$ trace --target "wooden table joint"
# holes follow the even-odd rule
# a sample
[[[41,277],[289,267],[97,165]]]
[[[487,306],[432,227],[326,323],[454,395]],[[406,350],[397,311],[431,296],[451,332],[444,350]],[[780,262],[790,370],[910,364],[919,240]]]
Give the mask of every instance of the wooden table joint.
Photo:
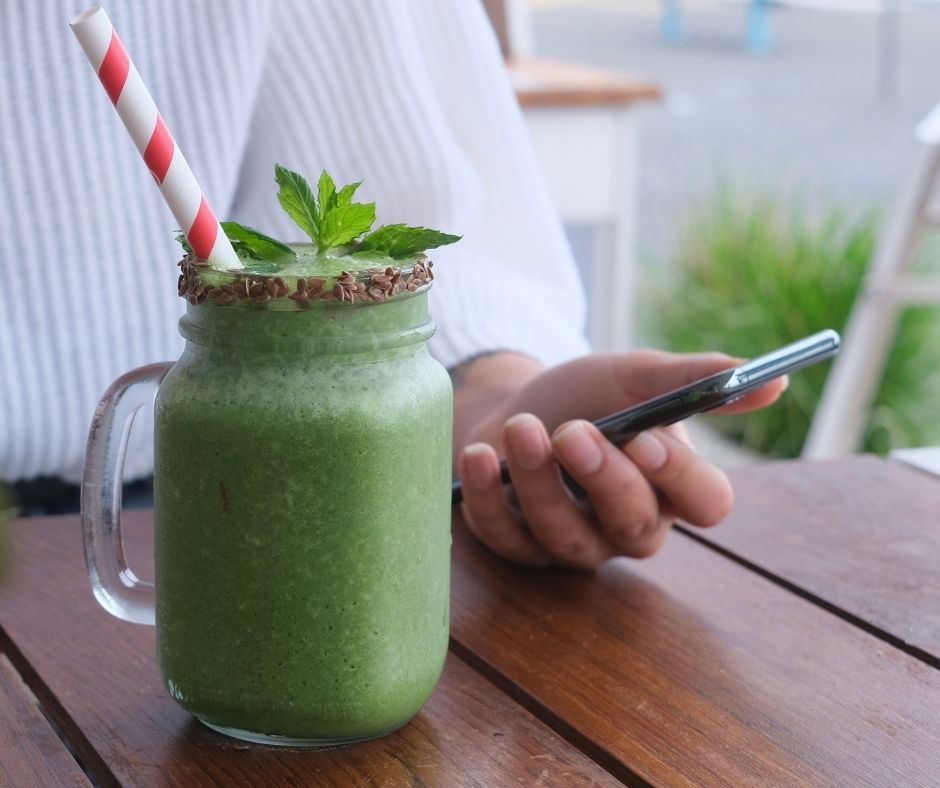
[[[625,785],[640,788],[653,788],[651,784],[631,769],[613,754],[601,747],[528,692],[465,644],[451,635],[450,642],[450,651],[462,660],[486,680],[507,695],[555,733]]]
[[[80,769],[94,785],[104,788],[119,787],[120,783],[53,693],[33,668],[4,628],[0,624],[0,652],[8,661],[37,702],[37,708]]]
[[[857,628],[935,669],[940,670],[940,657],[930,653],[875,625],[859,616],[832,603],[809,590],[759,565],[697,533],[690,527],[675,523],[676,532],[787,591],[816,606]]]

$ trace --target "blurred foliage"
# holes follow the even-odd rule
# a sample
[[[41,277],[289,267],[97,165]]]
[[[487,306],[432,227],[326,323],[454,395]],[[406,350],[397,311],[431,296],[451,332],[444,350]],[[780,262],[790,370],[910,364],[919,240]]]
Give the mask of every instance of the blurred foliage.
[[[676,351],[719,350],[749,358],[827,327],[843,331],[861,279],[873,253],[882,222],[874,213],[854,218],[835,207],[811,215],[804,207],[782,207],[772,196],[748,197],[737,188],[722,186],[713,199],[697,211],[680,238],[677,257],[654,284],[654,297],[647,327],[660,343]],[[896,337],[869,419],[861,449],[882,453],[897,447],[940,443],[940,308],[912,307],[903,311]],[[798,457],[832,362],[826,362],[792,374],[789,389],[774,406],[745,415],[708,417],[714,427],[746,447],[773,457]],[[936,259],[940,244],[923,242],[919,253],[923,259]]]

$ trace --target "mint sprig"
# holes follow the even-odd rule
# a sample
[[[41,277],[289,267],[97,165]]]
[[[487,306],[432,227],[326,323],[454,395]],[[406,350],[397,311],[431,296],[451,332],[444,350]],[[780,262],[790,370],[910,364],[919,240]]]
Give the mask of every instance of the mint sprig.
[[[372,231],[376,216],[375,203],[353,202],[361,181],[338,187],[328,172],[322,171],[317,182],[316,194],[302,175],[276,163],[275,179],[279,187],[277,200],[291,218],[310,238],[321,256],[339,248],[335,255],[356,255],[366,258],[404,259],[418,256],[427,250],[458,241],[461,237],[426,228],[395,224],[384,225]],[[246,225],[231,221],[220,223],[240,258],[247,261],[245,271],[255,273],[274,273],[292,264],[297,255],[291,247]],[[188,255],[194,251],[183,233],[176,236]]]
[[[397,259],[412,257],[429,249],[456,242],[460,237],[421,227],[412,227],[402,224],[385,225],[370,233],[375,217],[375,203],[353,203],[353,197],[361,182],[346,185],[338,190],[332,177],[324,169],[318,180],[316,197],[304,177],[280,165],[275,165],[275,179],[279,185],[278,200],[287,213],[311,239],[321,254],[342,246],[352,245],[344,253],[386,257]]]

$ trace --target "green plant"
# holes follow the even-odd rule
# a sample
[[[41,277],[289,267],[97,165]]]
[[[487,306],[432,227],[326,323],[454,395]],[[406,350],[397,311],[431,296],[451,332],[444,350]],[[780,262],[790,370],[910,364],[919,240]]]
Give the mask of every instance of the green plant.
[[[872,213],[854,219],[835,207],[810,220],[807,210],[798,208],[785,212],[772,197],[746,198],[741,192],[725,186],[692,220],[679,240],[677,258],[654,288],[653,313],[644,317],[652,333],[669,348],[684,351],[720,349],[746,358],[825,328],[843,330],[864,272],[873,252],[882,221]],[[938,442],[940,432],[940,310],[928,306],[905,309],[871,413],[862,449],[883,454],[892,448]],[[798,456],[832,362],[807,368],[791,376],[790,389],[774,406],[743,416],[715,416],[712,422],[719,430],[749,448],[777,458]]]

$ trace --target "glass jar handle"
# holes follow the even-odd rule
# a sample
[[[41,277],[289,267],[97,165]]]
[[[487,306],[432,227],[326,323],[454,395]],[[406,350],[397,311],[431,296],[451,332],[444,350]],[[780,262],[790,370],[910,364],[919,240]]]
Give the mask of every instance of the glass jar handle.
[[[121,515],[123,472],[127,440],[134,417],[141,408],[153,405],[155,395],[162,380],[171,367],[172,363],[157,363],[135,369],[118,378],[106,391],[95,412],[88,438],[81,495],[81,515],[86,563],[94,595],[103,608],[116,617],[134,623],[153,625],[155,621],[155,600],[153,583],[139,579],[127,565],[121,531]]]

